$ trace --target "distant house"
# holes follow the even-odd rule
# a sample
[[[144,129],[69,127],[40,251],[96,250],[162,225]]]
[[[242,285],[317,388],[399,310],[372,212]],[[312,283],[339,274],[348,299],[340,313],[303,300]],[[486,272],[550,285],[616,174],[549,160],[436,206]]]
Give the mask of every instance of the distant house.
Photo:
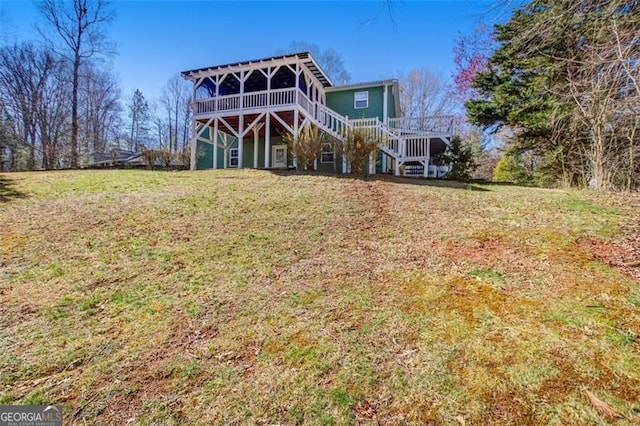
[[[453,116],[400,118],[398,80],[384,80],[335,87],[325,73],[308,52],[299,53],[196,69],[182,72],[184,78],[194,83],[193,121],[194,135],[191,145],[192,169],[249,168],[285,168],[293,166],[295,159],[291,159],[282,137],[286,133],[297,134],[306,124],[315,126],[338,140],[343,139],[347,129],[359,127],[375,132],[381,140],[377,156],[370,160],[369,173],[411,174],[437,178],[444,170],[434,165],[434,156],[443,152],[453,136]],[[317,170],[347,172],[350,167],[336,151],[334,143],[325,144],[316,163]],[[199,150],[205,154],[200,156],[195,155]]]
[[[103,153],[93,153],[93,160],[86,163],[83,167],[139,167],[144,166],[144,163],[141,152],[138,152],[120,149],[116,149],[109,152]]]

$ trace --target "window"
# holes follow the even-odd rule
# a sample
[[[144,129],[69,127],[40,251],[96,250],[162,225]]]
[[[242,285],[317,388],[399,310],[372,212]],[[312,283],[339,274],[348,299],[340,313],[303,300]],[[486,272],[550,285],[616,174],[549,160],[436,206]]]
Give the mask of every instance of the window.
[[[368,108],[368,91],[364,91],[362,92],[355,92],[354,95],[354,107],[355,109]]]
[[[334,163],[335,159],[335,153],[333,147],[331,143],[323,143],[321,153],[320,163]]]
[[[231,148],[229,151],[229,167],[238,167],[238,148]]]

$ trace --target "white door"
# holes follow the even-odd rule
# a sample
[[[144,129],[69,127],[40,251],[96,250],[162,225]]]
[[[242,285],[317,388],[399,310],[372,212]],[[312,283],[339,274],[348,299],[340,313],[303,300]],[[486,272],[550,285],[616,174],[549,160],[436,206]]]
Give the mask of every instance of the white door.
[[[287,168],[287,145],[273,145],[272,148],[272,155],[273,163],[272,168]]]

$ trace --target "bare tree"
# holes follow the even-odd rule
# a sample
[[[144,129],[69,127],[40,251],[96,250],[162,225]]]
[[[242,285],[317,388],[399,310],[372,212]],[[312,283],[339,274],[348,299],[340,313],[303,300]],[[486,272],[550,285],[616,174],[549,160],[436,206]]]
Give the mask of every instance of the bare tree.
[[[85,153],[107,153],[108,141],[112,128],[118,124],[118,119],[122,109],[120,103],[120,90],[116,81],[112,74],[105,70],[99,68],[90,62],[86,62],[81,69],[81,83],[79,105],[80,120],[82,125],[81,132],[83,144],[82,148]]]
[[[167,114],[168,133],[169,139],[169,151],[176,153],[183,149],[186,145],[189,136],[188,132],[190,120],[189,108],[190,96],[190,85],[177,74],[171,77],[163,88],[160,102],[164,107]]]
[[[47,81],[56,64],[54,59],[50,54],[40,51],[30,44],[17,44],[0,49],[0,98],[6,109],[13,118],[16,126],[16,133],[19,137],[20,145],[26,149],[27,155],[25,167],[29,169],[33,168],[36,160],[35,155],[36,146],[38,142],[38,110],[46,93]],[[14,159],[18,149],[15,145],[12,156]]]
[[[449,88],[444,79],[439,75],[426,68],[422,68],[411,71],[407,76],[400,76],[400,108],[404,117],[420,117],[450,114],[454,106],[454,101],[449,94]]]
[[[42,0],[39,5],[39,9],[47,25],[53,29],[59,36],[59,42],[55,43],[44,29],[39,29],[40,35],[54,46],[55,51],[69,60],[72,64],[71,124],[71,167],[77,167],[79,158],[78,145],[79,123],[79,107],[80,73],[82,63],[87,59],[99,54],[111,54],[111,46],[106,37],[106,27],[113,19],[115,15],[107,0],[74,0],[67,2],[60,0]]]
[[[65,61],[57,61],[56,65],[46,83],[42,100],[37,107],[37,121],[41,147],[42,159],[42,167],[46,169],[60,168],[65,156],[64,150],[66,146],[69,123],[68,111],[70,106],[70,99],[69,95],[70,89],[67,79],[70,64]]]
[[[160,108],[158,101],[153,101],[150,105],[150,114],[151,130],[152,136],[156,142],[154,145],[159,149],[168,148],[169,142],[169,138],[167,132],[169,126],[163,112]]]
[[[310,53],[333,82],[334,84],[343,85],[349,83],[351,79],[350,73],[346,70],[342,56],[336,50],[332,49],[322,50],[317,44],[297,41],[294,41],[286,48],[276,50],[276,54],[282,55],[294,53],[306,52]]]

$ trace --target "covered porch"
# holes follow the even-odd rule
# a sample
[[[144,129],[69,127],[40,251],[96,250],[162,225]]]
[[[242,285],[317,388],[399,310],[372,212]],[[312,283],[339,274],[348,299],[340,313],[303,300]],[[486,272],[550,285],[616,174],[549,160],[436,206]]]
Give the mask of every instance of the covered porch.
[[[249,167],[279,168],[292,166],[286,148],[282,146],[282,136],[286,133],[297,134],[304,120],[303,111],[308,111],[326,103],[324,88],[330,86],[331,82],[307,52],[187,71],[181,74],[194,83],[192,108],[193,112],[193,137],[191,145],[192,169],[196,164],[198,143],[206,143],[213,146],[210,168]],[[224,157],[222,161],[217,160],[220,154]]]

